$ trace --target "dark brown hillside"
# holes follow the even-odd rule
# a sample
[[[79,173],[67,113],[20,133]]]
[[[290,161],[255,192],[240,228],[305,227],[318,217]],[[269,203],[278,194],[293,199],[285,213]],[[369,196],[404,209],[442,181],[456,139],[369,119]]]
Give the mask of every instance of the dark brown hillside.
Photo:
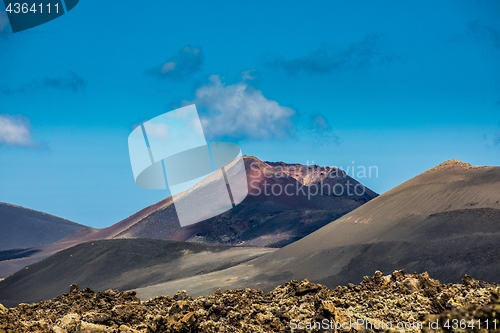
[[[0,303],[10,307],[22,302],[33,302],[52,298],[66,291],[69,285],[73,283],[88,286],[95,289],[104,290],[111,288],[129,289],[143,287],[161,282],[173,280],[184,277],[193,276],[230,267],[272,251],[274,249],[254,248],[238,248],[216,245],[212,245],[145,239],[122,239],[118,240],[102,240],[93,242],[83,243],[57,253],[20,271],[0,282]]]
[[[18,206],[0,202],[0,251],[15,249],[34,247],[55,242],[85,227],[85,226],[48,214]]]

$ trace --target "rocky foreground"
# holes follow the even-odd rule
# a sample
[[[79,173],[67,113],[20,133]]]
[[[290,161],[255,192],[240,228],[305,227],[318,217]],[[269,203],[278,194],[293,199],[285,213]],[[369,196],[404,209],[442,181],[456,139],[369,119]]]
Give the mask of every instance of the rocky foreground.
[[[365,277],[360,285],[339,286],[331,291],[324,286],[306,281],[291,281],[267,293],[258,290],[244,289],[218,291],[207,297],[191,298],[184,292],[179,292],[173,297],[163,296],[142,302],[135,296],[135,292],[122,292],[111,290],[96,293],[90,289],[79,290],[76,285],[71,285],[70,292],[52,300],[31,304],[21,304],[15,308],[7,309],[0,305],[0,333],[13,332],[180,332],[396,332],[500,332],[500,290],[497,285],[475,280],[466,275],[461,284],[442,284],[425,274],[405,274],[404,269],[385,276],[379,271],[371,277]]]

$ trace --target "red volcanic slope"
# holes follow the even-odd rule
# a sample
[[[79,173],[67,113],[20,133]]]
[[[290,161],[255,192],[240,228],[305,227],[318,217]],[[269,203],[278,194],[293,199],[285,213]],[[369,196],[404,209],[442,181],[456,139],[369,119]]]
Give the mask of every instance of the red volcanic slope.
[[[350,177],[333,168],[292,164],[263,162],[254,157],[244,156],[249,194],[246,199],[234,208],[220,215],[180,229],[173,202],[168,202],[142,220],[115,236],[115,238],[153,238],[171,240],[233,245],[281,247],[301,238],[374,198],[377,194],[366,188]],[[208,176],[198,188],[194,187],[181,194],[187,196],[197,196],[203,189],[204,183],[208,184],[215,180]],[[333,186],[346,190],[340,195],[333,195]],[[217,201],[218,193],[214,192],[208,200]],[[313,195],[320,192],[322,183],[325,195]],[[354,194],[357,185],[359,195]]]
[[[99,239],[109,239],[113,238],[119,234],[123,232],[137,223],[147,217],[154,212],[172,203],[172,196],[167,198],[153,205],[149,206],[145,208],[125,219],[107,228],[100,230],[93,234],[88,235],[79,239],[81,243],[84,242]]]

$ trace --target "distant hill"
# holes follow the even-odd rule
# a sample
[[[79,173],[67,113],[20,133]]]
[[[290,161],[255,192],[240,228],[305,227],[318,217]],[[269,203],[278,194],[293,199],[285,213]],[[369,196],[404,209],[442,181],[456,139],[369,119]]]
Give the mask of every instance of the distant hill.
[[[458,282],[466,274],[485,281],[500,282],[500,167],[474,167],[456,160],[451,160],[427,171],[393,189],[305,237],[277,251],[256,259],[251,262],[203,276],[197,276],[139,289],[139,297],[150,297],[155,294],[169,294],[182,285],[193,296],[212,292],[222,285],[226,288],[257,287],[267,290],[287,280],[305,278],[332,288],[340,284],[359,283],[359,276],[370,275],[376,270],[388,272],[403,268],[410,272],[428,272],[442,282]]]
[[[102,239],[143,238],[238,246],[283,247],[305,236],[364,204],[378,195],[338,169],[314,165],[310,166],[283,163],[263,162],[254,157],[245,155],[244,159],[248,182],[249,196],[234,208],[222,214],[196,224],[181,228],[178,219],[172,197],[145,208],[133,215],[107,228],[98,230],[87,227],[53,244],[41,246],[29,252],[17,253],[15,259],[7,261],[0,261],[0,277],[5,277],[52,254],[80,243]],[[200,186],[177,195],[185,197],[195,196],[214,180],[213,175],[203,180]],[[321,185],[325,188],[321,196]]]
[[[0,251],[25,248],[29,248],[56,242],[72,234],[85,227],[85,226],[52,215],[18,206],[0,202]]]
[[[81,244],[59,252],[43,261],[33,264],[0,282],[0,304],[10,307],[15,306],[21,302],[33,302],[53,298],[67,291],[70,284],[74,283],[97,290],[118,289],[125,290],[196,275],[223,269],[233,266],[273,251],[275,249],[234,247],[145,239],[122,239],[118,240],[103,240]]]

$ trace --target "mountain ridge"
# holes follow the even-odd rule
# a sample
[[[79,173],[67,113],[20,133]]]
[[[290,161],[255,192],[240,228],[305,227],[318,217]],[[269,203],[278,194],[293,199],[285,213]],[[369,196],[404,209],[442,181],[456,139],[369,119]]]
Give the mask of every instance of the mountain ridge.
[[[183,289],[193,296],[206,295],[219,289],[257,288],[268,291],[285,281],[307,279],[331,288],[349,283],[357,283],[360,276],[372,274],[374,270],[393,271],[401,269],[420,272],[428,271],[445,283],[458,281],[466,274],[473,275],[480,279],[495,282],[500,274],[500,194],[498,190],[500,183],[500,167],[474,168],[464,169],[460,167],[439,169],[435,172],[424,172],[291,244],[228,267],[200,271],[194,275],[182,270],[185,265],[176,265],[177,275],[162,282],[158,279],[148,281],[155,284],[135,288],[141,300],[161,295],[172,295]],[[71,272],[70,261],[75,260],[76,264],[87,262],[94,257],[95,250],[84,251],[70,259],[64,254],[78,249],[74,247],[36,264],[37,272],[45,271],[43,281],[57,280],[46,264],[53,261],[53,268],[60,272]],[[37,288],[37,273],[28,269],[19,272],[0,283],[0,292],[9,303],[14,301],[7,290],[16,290],[28,293]],[[129,242],[133,247],[141,241],[137,239],[113,239],[98,242]],[[130,260],[129,252],[113,250],[113,253],[123,254],[114,261],[126,262]],[[135,273],[121,280],[122,286],[132,286],[131,281],[135,279]],[[272,182],[288,184],[289,178],[271,178]],[[140,265],[133,272],[147,272],[149,268]],[[91,274],[96,276],[107,273],[101,268]],[[78,246],[93,249],[92,241]],[[238,251],[251,250],[255,248],[237,247]],[[96,261],[90,268],[100,267]],[[66,257],[63,261],[53,260]]]
[[[324,186],[335,184],[339,186],[362,186],[365,192],[361,195],[328,196],[324,195],[307,196],[307,187],[303,187],[304,194],[299,191],[301,184],[298,180],[282,173],[283,169],[279,170],[253,156],[245,156],[244,160],[247,173],[249,194],[243,202],[227,212],[196,224],[181,228],[176,213],[172,196],[157,202],[106,228],[100,229],[85,227],[61,239],[54,243],[32,248],[32,254],[7,261],[0,261],[0,276],[5,277],[26,266],[34,263],[58,252],[81,243],[103,239],[146,238],[212,244],[265,247],[282,247],[306,235],[377,196],[377,194],[345,174],[339,173],[338,177],[325,178],[321,174],[313,179],[318,182],[324,181]],[[291,197],[285,196],[266,195],[265,190],[274,186],[288,187],[295,194]],[[296,166],[306,173],[319,166],[303,166],[299,164],[285,164],[289,166]],[[193,188],[176,196],[191,195],[197,188]],[[199,184],[210,182],[209,177]],[[324,169],[334,170],[334,168],[318,167]],[[285,165],[282,161],[275,165]]]

